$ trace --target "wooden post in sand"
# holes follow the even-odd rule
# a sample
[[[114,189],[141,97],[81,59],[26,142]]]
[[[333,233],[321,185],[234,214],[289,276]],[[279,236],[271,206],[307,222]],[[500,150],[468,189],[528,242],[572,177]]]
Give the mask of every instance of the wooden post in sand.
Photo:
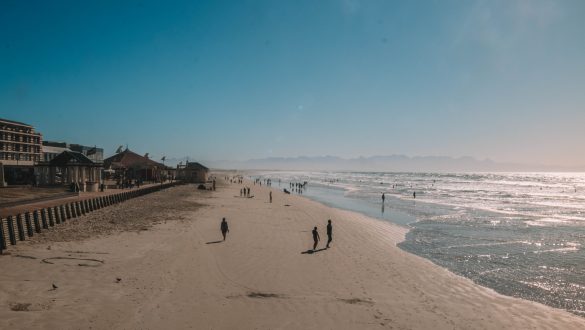
[[[85,215],[81,206],[81,204],[78,200],[76,203],[75,201],[75,205],[77,213],[77,214],[79,217],[83,215]]]
[[[35,230],[37,233],[41,233],[41,226],[40,224],[38,210],[34,210],[33,212],[33,216],[34,222]]]
[[[49,229],[46,212],[46,210],[44,207],[40,212],[41,218],[42,228],[45,229]]]
[[[0,217],[0,254],[2,254],[3,250],[7,249],[6,241],[5,237],[4,228],[4,219],[1,219]]]
[[[58,206],[56,206],[52,209],[54,209],[55,219],[56,224],[60,224],[61,222],[62,214],[61,216],[60,210]]]
[[[8,232],[11,246],[12,245],[16,245],[16,237],[14,229],[14,221],[12,216],[10,216],[9,215],[7,224],[8,226]],[[21,236],[21,241],[24,241],[24,236]]]
[[[27,233],[29,237],[33,237],[34,235],[34,230],[32,224],[30,213],[31,212],[26,212],[25,215],[25,221],[27,229]]]
[[[53,227],[55,225],[54,221],[53,208],[50,207],[46,209],[47,214],[48,212],[49,226]]]
[[[25,231],[22,216],[23,215],[19,214],[16,216],[16,220],[19,238],[20,241],[24,241],[25,239]],[[9,216],[9,225],[13,223],[12,218],[12,216]]]
[[[77,218],[78,215],[77,214],[76,207],[75,209],[75,205],[73,202],[68,205],[71,212],[72,219],[73,218]]]
[[[80,211],[82,215],[86,215],[86,212],[84,200],[77,202],[79,206]]]
[[[71,216],[68,206],[67,208],[67,204],[63,204],[65,205],[61,205],[60,208],[63,222],[71,218]]]

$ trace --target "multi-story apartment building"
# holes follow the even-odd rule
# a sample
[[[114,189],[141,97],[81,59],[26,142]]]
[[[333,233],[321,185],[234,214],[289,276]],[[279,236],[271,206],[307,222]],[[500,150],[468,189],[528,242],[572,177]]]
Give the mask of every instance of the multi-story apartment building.
[[[5,182],[11,183],[28,183],[32,180],[33,166],[41,160],[42,152],[41,146],[42,142],[42,135],[35,131],[34,127],[27,124],[0,118],[0,185],[5,185]]]

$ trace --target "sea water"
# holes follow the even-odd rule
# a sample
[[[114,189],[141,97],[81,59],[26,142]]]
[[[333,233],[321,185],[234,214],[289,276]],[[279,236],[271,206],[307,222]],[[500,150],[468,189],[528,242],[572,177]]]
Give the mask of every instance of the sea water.
[[[308,182],[302,195],[328,205],[354,211],[410,228],[405,241],[399,244],[400,248],[426,258],[443,267],[503,294],[535,301],[585,316],[585,173],[384,173],[352,172],[279,172],[253,173],[253,178],[272,179],[272,188],[289,189],[289,182]],[[387,198],[382,205],[381,193]]]

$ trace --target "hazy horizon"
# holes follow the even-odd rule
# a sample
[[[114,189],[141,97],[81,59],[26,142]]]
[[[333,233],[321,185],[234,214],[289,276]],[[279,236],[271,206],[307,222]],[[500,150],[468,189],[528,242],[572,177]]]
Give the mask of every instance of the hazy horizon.
[[[326,155],[349,158],[389,155],[466,157],[497,162],[576,168],[584,167],[585,106],[585,2],[576,0],[445,1],[399,2],[344,0],[283,2],[263,1],[179,1],[168,4],[159,1],[97,2],[59,1],[3,1],[0,5],[0,117],[32,124],[47,140],[100,146],[111,156],[120,144],[140,154],[149,153],[153,159],[190,157],[201,162]]]

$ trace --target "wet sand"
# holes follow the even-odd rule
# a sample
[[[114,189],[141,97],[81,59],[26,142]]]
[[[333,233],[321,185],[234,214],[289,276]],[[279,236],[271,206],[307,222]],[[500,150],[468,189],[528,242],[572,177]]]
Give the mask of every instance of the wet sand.
[[[220,183],[216,192],[197,191],[193,185],[182,186],[151,194],[100,210],[35,237],[37,241],[18,245],[8,251],[10,255],[0,256],[0,329],[270,329],[576,329],[585,327],[585,319],[532,302],[502,296],[397,248],[406,229],[350,212],[334,209],[295,195],[286,195],[273,188],[273,203],[268,203],[268,188],[250,185],[253,198],[239,198],[240,185]],[[333,219],[334,240],[330,249],[304,254],[312,245],[311,228],[318,225],[322,239],[326,240],[325,227],[327,218]],[[219,225],[222,216],[227,218],[230,228],[227,240],[222,243]]]

